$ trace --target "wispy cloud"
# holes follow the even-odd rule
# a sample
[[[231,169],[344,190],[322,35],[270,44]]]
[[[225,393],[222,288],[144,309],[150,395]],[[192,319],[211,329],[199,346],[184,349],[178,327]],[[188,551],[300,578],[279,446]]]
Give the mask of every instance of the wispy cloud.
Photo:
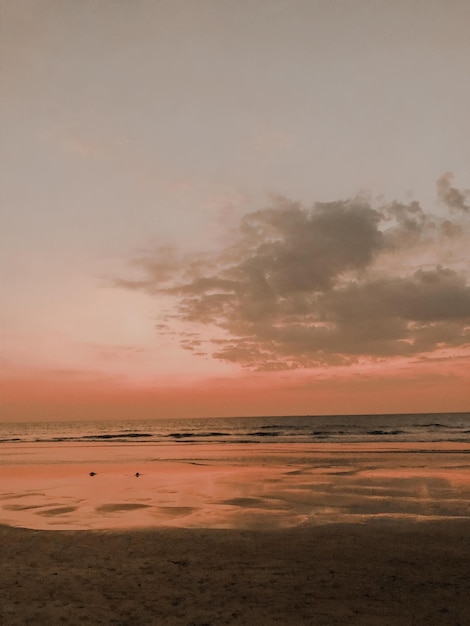
[[[137,262],[144,275],[141,280],[117,280],[120,287],[170,296],[174,299],[173,317],[182,322],[201,324],[215,331],[209,343],[213,357],[258,370],[272,370],[356,363],[360,360],[425,354],[445,348],[460,348],[470,342],[470,287],[464,271],[466,257],[457,254],[470,237],[464,193],[450,186],[450,173],[437,180],[438,195],[449,211],[442,217],[432,216],[416,201],[406,204],[399,202],[376,206],[369,200],[361,197],[327,203],[317,203],[309,208],[283,198],[276,198],[269,207],[244,215],[231,243],[217,253],[185,256],[170,248],[152,251]],[[201,336],[182,340],[184,348],[202,352]]]

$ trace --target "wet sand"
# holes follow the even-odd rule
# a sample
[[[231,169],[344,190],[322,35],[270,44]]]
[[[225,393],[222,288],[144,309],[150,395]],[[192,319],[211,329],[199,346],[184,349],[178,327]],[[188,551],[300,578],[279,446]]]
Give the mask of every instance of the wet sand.
[[[8,444],[2,446],[0,509],[0,523],[25,528],[67,530],[171,527],[200,528],[272,529],[346,522],[352,523],[392,519],[431,520],[463,518],[470,519],[470,457],[467,446],[456,444],[365,444],[335,445],[263,444],[254,446],[205,444],[188,445],[102,444]]]
[[[133,626],[148,625],[220,626],[225,625],[361,625],[365,626],[442,625],[463,626],[470,623],[470,559],[470,522],[457,521],[412,523],[396,522],[332,525],[274,530],[166,529],[122,531],[35,531],[0,526],[1,544],[0,590],[3,601],[0,610],[0,623],[10,626],[53,624],[80,624]]]

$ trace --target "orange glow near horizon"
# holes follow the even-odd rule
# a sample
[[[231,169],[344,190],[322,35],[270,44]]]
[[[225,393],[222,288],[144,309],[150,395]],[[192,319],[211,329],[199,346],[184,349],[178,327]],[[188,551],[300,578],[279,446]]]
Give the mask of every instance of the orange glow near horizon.
[[[240,373],[236,376],[161,376],[152,383],[147,380],[140,382],[130,381],[123,376],[108,376],[103,373],[66,374],[62,372],[16,371],[13,376],[4,378],[1,389],[3,421],[16,421],[98,419],[127,419],[248,416],[255,415],[410,413],[435,412],[458,412],[468,410],[468,380],[470,365],[469,360],[460,360],[457,365],[451,361],[422,363],[410,369],[403,364],[384,363],[377,369],[368,370],[366,366],[314,371]]]

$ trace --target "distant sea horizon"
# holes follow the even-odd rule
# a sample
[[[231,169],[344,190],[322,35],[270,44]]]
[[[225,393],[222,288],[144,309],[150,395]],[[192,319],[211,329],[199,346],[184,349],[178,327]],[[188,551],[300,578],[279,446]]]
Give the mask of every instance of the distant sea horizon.
[[[256,416],[250,417],[165,418],[115,420],[111,419],[58,421],[0,422],[0,443],[108,442],[125,443],[217,443],[221,444],[282,443],[317,443],[422,442],[455,442],[470,443],[470,412],[432,412],[426,413],[377,414]]]

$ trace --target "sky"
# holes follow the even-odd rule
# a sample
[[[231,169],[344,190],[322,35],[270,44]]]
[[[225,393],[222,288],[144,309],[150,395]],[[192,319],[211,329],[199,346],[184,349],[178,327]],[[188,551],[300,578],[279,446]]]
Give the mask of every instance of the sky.
[[[469,411],[470,351],[470,81],[470,4],[465,0],[132,0],[0,0],[1,174],[1,309],[2,419],[8,421],[454,411]]]

